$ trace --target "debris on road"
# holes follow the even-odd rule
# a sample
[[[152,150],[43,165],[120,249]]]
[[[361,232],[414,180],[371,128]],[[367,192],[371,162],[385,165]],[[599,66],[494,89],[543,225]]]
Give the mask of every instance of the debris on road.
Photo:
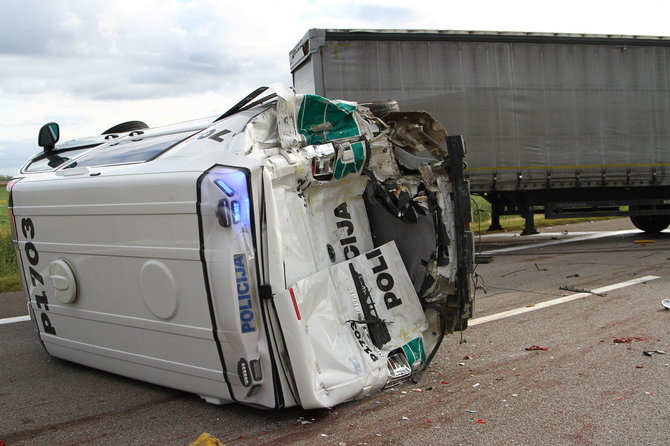
[[[661,302],[662,305],[665,309],[670,310],[670,299],[663,299]]]
[[[560,286],[559,288],[560,290],[569,291],[580,293],[588,293],[599,296],[603,297],[606,296],[606,293],[597,293],[593,291],[581,288],[577,288],[572,286]]]
[[[476,422],[480,424],[486,424],[486,422],[484,420],[480,419],[479,418]]]
[[[622,338],[617,338],[613,339],[613,343],[618,343],[616,344],[624,343],[629,344],[635,341],[637,342],[642,341],[648,341],[649,339],[650,338],[638,337],[620,337]]]
[[[663,355],[667,353],[666,352],[661,350],[655,350],[651,351],[643,351],[643,354],[647,356],[652,356],[654,353]]]
[[[314,418],[312,418],[309,420],[307,420],[303,417],[299,417],[297,420],[301,425],[312,424],[315,422]]]
[[[549,349],[545,347],[541,347],[536,345],[531,345],[533,346],[527,347],[524,349],[527,351],[546,351]]]
[[[225,446],[221,441],[207,433],[202,433],[196,440],[196,441],[190,444],[190,446]],[[4,443],[1,445],[4,446]]]

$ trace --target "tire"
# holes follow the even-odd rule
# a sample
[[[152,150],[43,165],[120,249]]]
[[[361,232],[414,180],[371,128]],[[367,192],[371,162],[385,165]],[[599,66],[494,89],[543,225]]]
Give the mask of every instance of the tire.
[[[358,104],[369,109],[373,115],[379,118],[383,119],[387,115],[392,112],[399,112],[400,110],[399,106],[397,101],[393,100],[389,100],[385,101],[379,101],[363,103]]]
[[[147,124],[141,121],[128,121],[116,125],[108,129],[101,134],[103,135],[128,132],[133,130],[144,129],[149,128]]]
[[[644,216],[630,216],[631,221],[634,225],[634,226],[643,231],[649,233],[659,233],[665,229],[670,225],[670,215],[646,215]]]

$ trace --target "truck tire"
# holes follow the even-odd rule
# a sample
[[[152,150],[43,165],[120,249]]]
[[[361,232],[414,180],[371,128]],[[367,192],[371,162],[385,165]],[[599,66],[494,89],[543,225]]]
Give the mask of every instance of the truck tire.
[[[631,221],[634,225],[634,226],[643,231],[650,233],[658,233],[662,231],[667,228],[670,224],[670,215],[648,215],[644,216],[630,216]]]
[[[393,100],[388,100],[386,101],[377,101],[373,102],[359,103],[359,105],[363,106],[369,109],[373,115],[379,118],[383,119],[387,115],[392,112],[396,112],[400,111],[400,109],[397,101]]]
[[[128,132],[133,130],[144,129],[148,128],[147,124],[141,121],[128,121],[116,125],[108,129],[101,134],[104,135],[118,133],[123,133]]]

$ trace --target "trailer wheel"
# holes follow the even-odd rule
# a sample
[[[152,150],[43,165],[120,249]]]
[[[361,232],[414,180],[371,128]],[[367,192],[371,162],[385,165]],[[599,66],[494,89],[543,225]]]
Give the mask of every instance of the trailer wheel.
[[[393,100],[388,100],[386,101],[377,101],[373,102],[359,103],[359,105],[363,106],[369,109],[373,115],[379,118],[383,119],[387,115],[392,112],[399,112],[400,110],[399,106],[397,101]]]
[[[141,121],[128,121],[116,125],[108,129],[101,134],[104,135],[118,133],[123,133],[128,132],[133,130],[144,129],[150,127],[145,123]]]
[[[631,221],[634,225],[634,226],[643,231],[650,233],[658,233],[662,231],[667,228],[670,224],[670,215],[647,215],[643,216],[630,216]]]

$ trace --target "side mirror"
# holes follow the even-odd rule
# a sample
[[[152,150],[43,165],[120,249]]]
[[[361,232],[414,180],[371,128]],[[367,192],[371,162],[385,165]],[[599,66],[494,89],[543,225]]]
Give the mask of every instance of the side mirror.
[[[38,141],[38,145],[43,148],[45,152],[52,151],[59,139],[59,125],[53,121],[42,126],[39,132]]]

